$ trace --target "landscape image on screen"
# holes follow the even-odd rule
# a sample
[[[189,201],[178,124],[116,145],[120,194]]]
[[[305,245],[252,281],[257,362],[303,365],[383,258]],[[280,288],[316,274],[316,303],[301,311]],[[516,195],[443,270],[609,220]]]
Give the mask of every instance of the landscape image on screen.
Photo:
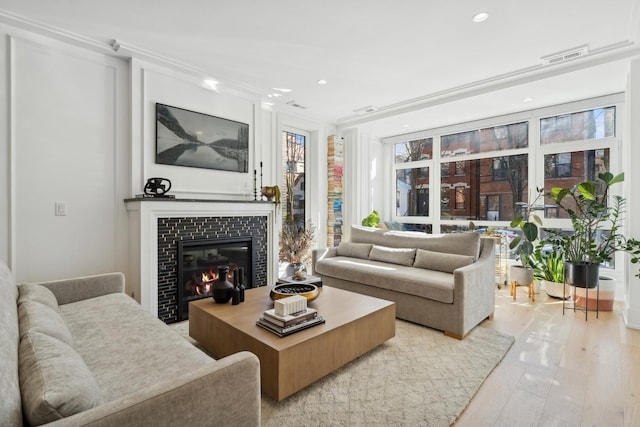
[[[230,171],[247,173],[248,169],[248,145],[249,125],[247,124],[157,103],[156,108],[156,163],[163,164]]]

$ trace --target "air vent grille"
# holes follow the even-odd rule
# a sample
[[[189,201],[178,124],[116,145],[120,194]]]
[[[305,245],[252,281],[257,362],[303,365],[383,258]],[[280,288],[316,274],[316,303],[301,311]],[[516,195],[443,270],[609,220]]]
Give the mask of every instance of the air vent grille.
[[[286,103],[286,104],[296,108],[304,109],[308,108],[304,106],[297,103],[295,103],[297,102],[293,100]]]
[[[567,61],[578,58],[584,56],[588,54],[588,46],[585,45],[580,47],[550,55],[541,58],[543,65],[551,65]]]

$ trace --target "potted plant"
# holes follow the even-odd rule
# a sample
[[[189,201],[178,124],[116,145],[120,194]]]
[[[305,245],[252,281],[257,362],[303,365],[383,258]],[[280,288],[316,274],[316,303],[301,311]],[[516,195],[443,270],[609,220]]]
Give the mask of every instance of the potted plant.
[[[374,227],[378,227],[380,221],[380,217],[379,213],[375,210],[373,210],[368,216],[362,219],[361,224],[364,226]]]
[[[569,188],[552,188],[548,195],[557,205],[567,213],[572,223],[573,235],[563,235],[555,231],[555,240],[563,250],[566,262],[565,269],[566,279],[569,284],[583,288],[592,288],[597,286],[599,275],[599,267],[602,262],[610,261],[617,250],[631,253],[631,263],[639,263],[640,242],[634,239],[628,239],[620,232],[625,202],[623,197],[616,195],[610,196],[610,186],[624,181],[624,172],[614,176],[610,171],[598,175],[597,180],[581,182]],[[635,275],[640,277],[640,272]]]
[[[535,199],[530,204],[526,203],[520,203],[523,213],[522,215],[515,218],[510,224],[512,228],[520,228],[523,236],[518,236],[512,240],[509,247],[513,250],[522,265],[511,265],[509,272],[513,291],[513,283],[517,281],[517,285],[532,286],[534,277],[532,260],[532,256],[534,252],[534,243],[538,238],[538,225],[543,225],[540,217],[533,212],[537,209],[536,203],[543,194],[543,189],[536,188],[538,193]]]
[[[302,223],[292,222],[285,223],[280,233],[280,244],[279,257],[281,261],[289,263],[286,269],[287,277],[292,276],[297,272],[307,272],[306,264],[311,260],[311,250],[315,237],[315,230],[312,224],[307,227]]]
[[[569,298],[569,288],[564,282],[564,266],[565,262],[563,250],[557,245],[553,244],[546,240],[541,240],[537,244],[531,257],[533,267],[534,279],[540,281],[549,296],[557,298]]]

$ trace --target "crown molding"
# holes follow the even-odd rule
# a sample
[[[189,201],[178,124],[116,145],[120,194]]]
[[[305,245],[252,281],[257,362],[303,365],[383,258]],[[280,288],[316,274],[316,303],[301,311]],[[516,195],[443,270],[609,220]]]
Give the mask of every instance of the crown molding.
[[[21,16],[0,9],[0,22],[19,30],[94,51],[111,56],[127,60],[134,58],[143,60],[203,79],[214,78],[223,85],[234,91],[244,92],[254,97],[262,97],[262,90],[223,76],[219,76],[214,72],[201,69],[167,56],[129,44],[120,40],[103,41],[90,38]]]
[[[628,59],[640,55],[640,47],[633,42],[629,40],[592,50],[589,54],[580,58],[552,65],[542,65],[542,63],[507,73],[476,81],[389,105],[377,107],[376,111],[367,114],[353,115],[339,118],[336,122],[341,129],[350,126],[354,126],[389,117],[451,102],[473,96],[481,95],[535,81],[540,80],[622,59]]]
[[[0,9],[0,22],[15,28],[56,40],[92,50],[96,50],[102,53],[112,54],[111,50],[108,45],[103,42],[70,32],[21,16],[13,14],[4,10]]]

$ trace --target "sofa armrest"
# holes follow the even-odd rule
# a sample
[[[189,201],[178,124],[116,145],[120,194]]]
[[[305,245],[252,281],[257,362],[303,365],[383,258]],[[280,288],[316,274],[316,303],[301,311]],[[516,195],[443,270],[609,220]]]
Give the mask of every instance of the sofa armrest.
[[[186,369],[183,375],[152,387],[104,404],[92,409],[52,423],[47,426],[107,426],[111,427],[128,425],[145,426],[167,426],[180,425],[203,426],[259,426],[261,421],[261,400],[259,360],[254,354],[246,351],[230,355],[205,368],[193,371]]]
[[[337,247],[330,247],[328,248],[321,248],[312,250],[312,271],[315,272],[315,266],[318,261],[325,258],[329,258],[337,256]]]
[[[59,305],[65,304],[113,293],[123,293],[124,289],[125,279],[123,273],[118,272],[110,273],[59,280],[55,281],[42,282],[36,283],[50,289],[56,297]]]
[[[472,328],[483,319],[492,314],[495,310],[495,256],[494,247],[495,243],[494,239],[483,237],[480,256],[476,262],[467,266],[458,269],[454,271],[454,298],[458,299],[462,309],[465,325],[462,331],[451,331],[462,336],[463,336]]]

